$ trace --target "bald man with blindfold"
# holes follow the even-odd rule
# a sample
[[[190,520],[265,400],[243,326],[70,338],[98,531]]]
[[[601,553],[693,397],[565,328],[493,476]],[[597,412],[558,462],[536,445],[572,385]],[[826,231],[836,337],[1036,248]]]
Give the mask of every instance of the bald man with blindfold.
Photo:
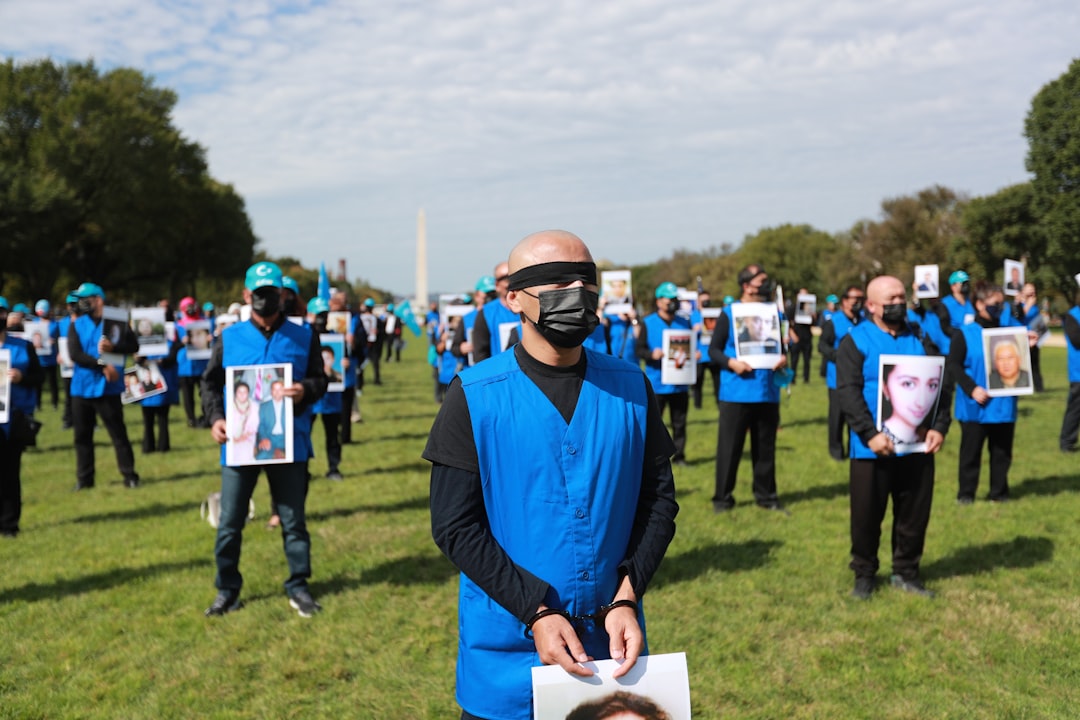
[[[659,415],[653,390],[637,366],[581,347],[598,322],[596,267],[582,240],[565,231],[546,231],[525,237],[510,253],[507,303],[522,320],[521,342],[512,349],[465,370],[451,384],[422,456],[433,463],[431,475],[432,532],[436,543],[460,571],[457,697],[465,718],[524,720],[531,717],[531,666],[556,663],[574,675],[592,675],[582,662],[610,657],[623,662],[614,675],[624,675],[647,650],[642,597],[673,536],[677,510],[670,460],[675,448]]]

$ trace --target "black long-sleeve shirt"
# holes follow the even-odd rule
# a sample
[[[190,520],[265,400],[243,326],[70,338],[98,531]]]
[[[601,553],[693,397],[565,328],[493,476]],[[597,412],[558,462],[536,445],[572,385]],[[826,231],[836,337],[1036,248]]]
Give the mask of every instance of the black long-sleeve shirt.
[[[68,349],[69,355],[75,364],[88,369],[94,369],[99,368],[98,358],[91,356],[84,351],[76,326],[76,321],[73,319],[69,326],[67,335],[68,339]],[[123,355],[132,354],[138,351],[138,342],[135,333],[129,326],[125,325],[123,334],[119,342],[114,344],[113,348],[110,352]],[[95,323],[103,328],[103,321],[100,317]]]
[[[216,420],[225,418],[224,391],[226,380],[225,368],[223,364],[223,338],[218,338],[211,348],[211,356],[201,378],[201,392],[204,415],[212,426]],[[294,406],[294,412],[302,412],[325,394],[328,382],[324,368],[318,334],[312,331],[305,377],[299,382],[304,388],[303,399]],[[253,321],[249,321],[260,331],[264,338],[269,339],[287,320],[284,315],[279,315],[277,320],[270,329],[264,329]]]
[[[487,518],[470,414],[459,377],[449,385],[441,410],[433,425],[423,457],[432,462],[430,503],[433,540],[449,559],[492,598],[519,619],[526,623],[546,597],[550,585],[514,561],[491,535]],[[651,387],[645,379],[648,396],[646,443],[637,511],[626,554],[619,567],[620,575],[628,576],[637,596],[643,595],[674,534],[674,519],[678,511],[670,462],[674,446],[660,416]],[[521,368],[568,421],[572,418],[585,373],[585,354],[577,365],[567,368],[550,367],[532,359],[519,344],[513,348]]]

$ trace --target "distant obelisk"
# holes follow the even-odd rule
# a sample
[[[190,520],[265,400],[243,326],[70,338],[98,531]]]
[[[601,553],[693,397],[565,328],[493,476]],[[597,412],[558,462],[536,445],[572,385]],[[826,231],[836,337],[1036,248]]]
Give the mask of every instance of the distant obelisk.
[[[417,222],[416,263],[416,287],[415,306],[418,313],[426,313],[429,301],[428,294],[426,231],[426,219],[424,210],[420,209],[418,213]]]

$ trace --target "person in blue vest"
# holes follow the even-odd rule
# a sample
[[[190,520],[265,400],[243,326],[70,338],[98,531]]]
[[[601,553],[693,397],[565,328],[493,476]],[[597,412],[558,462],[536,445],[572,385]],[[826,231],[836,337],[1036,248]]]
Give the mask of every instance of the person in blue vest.
[[[485,275],[478,279],[472,296],[475,309],[463,316],[461,321],[457,326],[449,348],[461,362],[462,367],[468,367],[478,361],[472,354],[474,350],[474,346],[471,340],[476,321],[484,305],[497,300],[497,284],[494,275]]]
[[[908,322],[915,326],[937,346],[941,354],[947,356],[951,346],[951,336],[954,329],[946,322],[946,326],[942,326],[941,303],[934,299],[920,298],[916,296],[908,311],[907,318]]]
[[[830,294],[826,296],[826,304],[824,309],[818,314],[817,323],[819,330],[823,328],[826,321],[830,319],[834,313],[841,312],[840,307],[840,298],[835,294]],[[823,358],[819,365],[819,374],[822,379],[827,379],[828,369],[827,367],[829,363]],[[819,342],[819,354],[820,352],[820,340]]]
[[[849,493],[850,497],[851,569],[855,575],[853,598],[869,600],[876,588],[881,526],[891,496],[893,504],[892,557],[891,586],[926,598],[933,595],[922,582],[919,571],[932,504],[935,470],[934,455],[940,450],[950,423],[949,406],[951,387],[940,376],[926,381],[939,387],[938,411],[925,435],[925,453],[903,454],[887,432],[879,429],[881,418],[877,418],[881,355],[937,356],[938,348],[908,323],[905,286],[897,277],[883,276],[873,279],[866,288],[866,319],[852,328],[841,342],[837,357],[837,391],[850,433]]]
[[[546,231],[526,237],[510,254],[507,300],[523,319],[521,342],[510,350],[461,372],[451,383],[422,457],[432,462],[430,499],[433,539],[461,573],[459,600],[459,638],[456,697],[466,719],[526,720],[531,717],[531,666],[555,663],[576,676],[593,675],[583,664],[588,658],[621,660],[615,676],[624,676],[647,649],[642,597],[673,536],[677,506],[669,457],[675,451],[642,371],[618,359],[580,347],[595,326],[598,301],[596,269],[586,245],[565,231]]]
[[[600,319],[605,327],[609,351],[612,356],[620,358],[634,365],[640,365],[636,350],[636,341],[640,326],[636,311],[632,305],[627,305],[624,312],[617,314],[604,313]],[[604,297],[599,302],[604,303]]]
[[[950,294],[942,298],[941,302],[935,307],[941,322],[942,329],[951,337],[955,334],[953,331],[975,322],[975,309],[969,298],[971,289],[970,276],[965,270],[956,270],[949,276]]]
[[[1062,452],[1075,452],[1079,449],[1077,444],[1080,433],[1080,299],[1063,317],[1063,327],[1066,340],[1069,389],[1065,411],[1059,436],[1059,447]]]
[[[662,417],[666,408],[670,409],[671,432],[675,447],[675,452],[671,462],[681,466],[686,464],[685,453],[690,385],[673,385],[662,383],[663,331],[667,329],[691,330],[690,318],[679,313],[678,290],[673,282],[662,282],[655,290],[655,311],[642,319],[636,341],[637,358],[644,363],[644,371],[656,395],[659,409]]]
[[[68,349],[75,366],[71,388],[75,446],[77,463],[77,491],[92,488],[95,483],[95,458],[93,438],[96,415],[107,430],[113,443],[118,467],[127,488],[136,488],[139,484],[133,452],[124,421],[120,396],[124,390],[123,365],[113,366],[100,357],[104,353],[123,355],[136,352],[138,348],[136,336],[125,322],[119,341],[115,343],[103,335],[104,290],[95,283],[84,282],[73,292],[79,299],[81,314],[68,330]]]
[[[194,297],[188,296],[180,300],[179,311],[175,324],[176,335],[182,346],[178,354],[178,377],[182,405],[184,409],[188,428],[203,428],[208,427],[207,419],[202,413],[196,414],[195,389],[200,385],[201,377],[209,361],[205,358],[192,359],[188,355],[189,341],[187,327],[190,323],[204,320],[199,311],[198,304]],[[201,396],[199,406],[203,404]]]
[[[39,410],[43,401],[44,391],[44,382],[48,383],[51,397],[53,410],[59,409],[59,393],[58,370],[58,349],[55,341],[58,337],[58,323],[51,315],[52,307],[48,300],[43,298],[36,302],[34,308],[36,319],[49,322],[49,335],[52,341],[48,352],[39,354],[39,360],[44,376],[42,387],[37,399]]]
[[[331,480],[340,481],[344,478],[340,471],[342,456],[342,444],[340,434],[340,426],[343,419],[344,397],[345,391],[326,392],[313,406],[312,412],[322,417],[328,468],[325,477]],[[307,312],[312,318],[311,326],[317,339],[322,334],[327,332],[328,316],[330,309],[328,302],[317,296],[308,301]],[[324,372],[330,380],[334,380],[329,373],[333,373],[334,351],[332,347],[320,345],[320,356],[323,360]],[[351,372],[347,356],[342,362],[342,383]]]
[[[1039,306],[1035,284],[1029,282],[1024,284],[1017,298],[1014,311],[1017,319],[1026,325],[1028,329],[1037,339],[1048,332],[1048,326]],[[1044,391],[1044,385],[1041,370],[1040,346],[1037,342],[1030,346],[1031,374],[1034,390],[1037,393]]]
[[[169,409],[180,402],[178,366],[178,356],[183,345],[178,337],[169,343],[169,350],[167,354],[143,358],[144,362],[155,361],[167,388],[165,392],[150,396],[140,401],[143,420],[142,452],[146,454],[154,452],[168,452],[171,448],[169,425]]]
[[[0,396],[0,410],[7,410],[7,421],[0,425],[0,537],[14,538],[19,534],[22,503],[21,482],[21,460],[24,449],[32,439],[28,431],[31,418],[37,406],[38,387],[42,380],[42,371],[38,356],[30,343],[22,339],[10,337],[7,333],[8,301],[0,296],[0,350],[7,350],[11,358],[5,377],[0,380],[9,385],[9,406],[4,409],[2,396]]]
[[[731,304],[726,306],[716,324],[709,349],[709,356],[721,369],[719,400],[720,409],[715,474],[715,491],[712,500],[714,512],[721,513],[732,509],[735,505],[734,491],[746,436],[750,435],[753,470],[753,493],[757,506],[766,510],[787,511],[778,498],[775,465],[776,436],[779,425],[779,387],[774,380],[777,371],[787,366],[783,351],[777,353],[777,362],[773,369],[756,369],[737,358],[735,326]],[[773,285],[762,265],[750,264],[737,274],[741,292],[740,302],[768,302],[772,299]]]
[[[340,433],[341,445],[352,444],[352,415],[357,404],[356,398],[358,365],[363,362],[366,350],[366,336],[360,325],[359,315],[352,312],[346,339],[347,356],[344,364],[344,390],[342,394]],[[339,312],[350,311],[347,290],[334,290],[331,294],[329,306],[331,312]]]
[[[78,306],[78,297],[70,292],[66,297],[66,303],[68,315],[55,323],[56,331],[55,339],[63,338],[66,344],[68,331],[71,325],[77,318],[79,313]],[[61,428],[67,430],[73,428],[73,422],[71,406],[71,386],[73,367],[69,365],[69,370],[62,372],[62,380],[65,396],[61,419]]]
[[[828,319],[823,323],[818,348],[826,367],[826,383],[828,390],[828,422],[827,433],[829,454],[834,460],[843,461],[848,457],[843,440],[844,418],[837,393],[837,352],[842,341],[847,335],[863,318],[862,312],[865,301],[865,294],[861,286],[851,285],[844,292],[840,299],[839,308],[833,311]]]
[[[473,362],[478,363],[487,358],[496,356],[519,341],[521,323],[520,319],[510,307],[506,298],[508,290],[508,264],[502,261],[495,268],[495,283],[496,295],[495,299],[484,304],[475,320],[472,330]]]
[[[436,362],[434,367],[435,377],[435,399],[437,403],[442,404],[450,383],[456,375],[461,367],[461,361],[452,351],[451,346],[457,330],[463,321],[463,316],[449,317],[445,328],[439,331],[439,321],[435,321],[438,338],[434,347]]]
[[[988,500],[1005,503],[1009,498],[1008,471],[1011,464],[1018,402],[1016,396],[991,397],[987,392],[987,364],[993,359],[985,357],[982,335],[983,329],[1012,326],[1023,327],[1013,316],[1006,304],[1002,286],[986,281],[976,283],[974,294],[975,322],[961,327],[952,337],[948,361],[950,374],[962,392],[956,392],[955,415],[961,426],[957,502],[965,506],[973,503],[979,481],[983,444],[988,446],[990,461],[990,484]]]
[[[252,306],[251,319],[226,327],[215,346],[202,380],[202,396],[213,439],[221,446],[221,492],[219,524],[215,546],[216,574],[215,584],[219,593],[204,613],[209,617],[224,615],[241,607],[242,578],[239,568],[243,530],[252,493],[263,465],[227,466],[225,445],[228,435],[225,416],[224,393],[227,369],[236,366],[279,364],[292,365],[292,384],[277,390],[281,397],[292,404],[293,440],[292,462],[264,465],[267,479],[281,518],[284,550],[290,573],[283,585],[291,606],[301,617],[310,617],[322,609],[307,589],[310,576],[310,538],[306,525],[307,461],[312,457],[311,430],[313,405],[325,394],[327,383],[317,334],[310,328],[287,321],[282,308],[282,272],[275,263],[263,261],[250,266],[245,276],[244,301]]]
[[[717,403],[719,402],[720,371],[718,366],[712,362],[705,350],[698,359],[696,383],[693,387],[693,404],[696,409],[702,409],[706,373],[712,377],[713,395]],[[700,350],[703,346],[702,338],[711,339],[711,334],[705,332],[704,320],[702,314],[702,309],[711,307],[711,294],[706,290],[701,290],[698,294],[697,303],[690,316],[692,326],[697,336],[697,346]],[[703,347],[709,346],[706,341]]]

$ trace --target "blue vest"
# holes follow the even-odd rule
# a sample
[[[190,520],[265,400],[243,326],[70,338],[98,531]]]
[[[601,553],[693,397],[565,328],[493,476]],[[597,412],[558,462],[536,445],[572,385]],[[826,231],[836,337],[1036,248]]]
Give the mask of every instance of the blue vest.
[[[220,339],[223,344],[223,367],[288,363],[292,365],[292,381],[297,384],[305,377],[311,344],[311,328],[300,326],[286,320],[268,339],[249,321],[232,324],[222,332]],[[293,412],[293,462],[302,462],[314,456],[310,436],[313,413],[310,403],[303,412]],[[225,444],[221,448],[221,464],[225,465]]]
[[[582,344],[582,347],[590,349],[600,353],[608,354],[606,330],[603,324],[599,324],[589,336],[585,340]]]
[[[592,613],[612,600],[619,583],[617,566],[626,556],[638,501],[644,453],[648,395],[639,370],[621,360],[586,350],[587,366],[575,412],[569,426],[540,389],[522,372],[512,351],[462,371],[460,375],[471,418],[487,516],[492,536],[516,563],[551,585],[544,603],[577,615]],[[531,716],[531,667],[540,664],[533,641],[523,636],[523,624],[462,573],[459,594],[459,648],[457,668],[457,700],[464,709],[481,717],[529,720]],[[598,659],[610,657],[607,633],[589,623],[581,637],[587,653]]]
[[[89,369],[76,364],[74,370],[71,386],[72,397],[91,398],[122,394],[124,387],[124,374],[123,365],[115,366],[119,376],[115,382],[107,382],[102,371],[97,368]],[[88,355],[94,358],[99,358],[98,343],[102,336],[102,320],[95,321],[88,315],[82,315],[75,321],[75,329],[82,344],[82,350]]]
[[[343,371],[345,389],[348,391],[355,388],[357,379],[357,367],[361,361],[352,356],[353,349],[347,338],[346,356],[349,357],[350,366]],[[362,333],[366,333],[360,323],[359,314],[352,314],[350,321],[350,327],[349,332],[354,338],[358,331]]]
[[[159,368],[165,382],[167,388],[166,392],[155,395],[140,401],[144,407],[160,407],[179,403],[179,376],[176,364],[167,368]],[[155,360],[159,361],[168,356],[162,355],[146,358],[149,360]],[[172,341],[179,342],[179,339]]]
[[[670,324],[664,321],[657,312],[646,316],[643,321],[649,345],[650,352],[663,348],[663,331],[669,329],[680,329],[691,330],[690,318],[680,314],[675,315]],[[662,362],[650,358],[645,361],[644,370],[646,376],[652,385],[655,395],[687,393],[690,385],[679,385],[663,384],[662,379]]]
[[[56,320],[49,320],[49,335],[53,342],[48,353],[38,355],[39,363],[43,368],[53,367],[57,365],[58,361],[58,349],[56,344],[56,340],[59,336],[59,322]]]
[[[9,421],[0,425],[0,430],[7,436],[10,432],[10,412],[12,408],[20,410],[27,415],[31,415],[35,412],[37,405],[37,388],[21,381],[20,383],[10,383],[10,396]],[[11,369],[18,369],[24,374],[30,369],[30,354],[35,352],[33,346],[22,338],[15,338],[8,335],[4,340],[1,349],[10,351]]]
[[[880,355],[886,354],[926,356],[926,352],[920,339],[908,328],[895,336],[879,328],[870,320],[858,324],[848,332],[864,359],[862,368],[863,380],[863,398],[874,419],[875,427],[879,424],[877,409],[880,379],[879,375]],[[878,456],[867,447],[855,432],[849,430],[849,439],[850,457],[856,459],[874,459]]]
[[[178,352],[177,360],[178,366],[178,375],[181,377],[200,377],[207,366],[209,358],[192,360],[188,358],[188,349],[186,345]],[[175,325],[177,341],[181,341],[183,337],[187,334],[186,328],[177,323]]]
[[[935,343],[943,356],[947,356],[951,346],[951,339],[942,329],[940,319],[934,311],[928,308],[922,317],[912,309],[908,309],[907,316],[909,324],[919,327],[923,334]]]
[[[779,389],[773,382],[774,370],[756,369],[750,375],[739,375],[722,366],[720,373],[721,381],[718,397],[720,401],[739,403],[779,403],[780,394]],[[736,341],[737,334],[730,304],[723,309],[729,323],[729,333],[723,353],[732,359],[737,357]]]
[[[501,352],[500,325],[508,323],[516,323],[518,339],[521,335],[520,317],[504,305],[500,300],[496,299],[485,303],[480,310],[484,315],[490,338],[490,350],[492,358]]]
[[[636,340],[633,333],[633,325],[631,321],[625,320],[617,316],[608,316],[609,322],[609,336],[611,348],[611,353],[614,357],[618,357],[636,366],[641,366],[636,354]]]
[[[449,350],[445,350],[437,357],[437,374],[439,384],[447,385],[451,382],[458,371],[459,359]]]
[[[958,421],[985,424],[1012,423],[1017,419],[1017,400],[1016,396],[993,397],[988,400],[985,406],[981,406],[957,387],[955,405],[955,416]],[[964,361],[964,372],[980,386],[987,387],[986,368],[982,339],[983,327],[976,322],[960,328],[968,348]],[[1020,325],[1011,315],[1004,313],[1001,317],[1001,326]]]
[[[1076,382],[1080,382],[1080,348],[1076,347],[1066,338],[1068,365],[1068,376],[1070,383]],[[1069,310],[1069,314],[1073,317],[1076,322],[1080,323],[1080,306],[1074,306]]]
[[[972,303],[968,298],[962,306],[951,294],[942,298],[942,303],[948,311],[950,318],[950,324],[955,328],[960,328],[965,325],[973,323],[976,313],[975,309]]]
[[[855,323],[842,311],[830,314],[835,336],[833,346],[834,350],[838,349],[843,339],[862,319],[861,314],[857,314]],[[836,379],[836,364],[833,362],[827,362],[826,378],[827,382],[827,388],[834,390],[837,388]]]

